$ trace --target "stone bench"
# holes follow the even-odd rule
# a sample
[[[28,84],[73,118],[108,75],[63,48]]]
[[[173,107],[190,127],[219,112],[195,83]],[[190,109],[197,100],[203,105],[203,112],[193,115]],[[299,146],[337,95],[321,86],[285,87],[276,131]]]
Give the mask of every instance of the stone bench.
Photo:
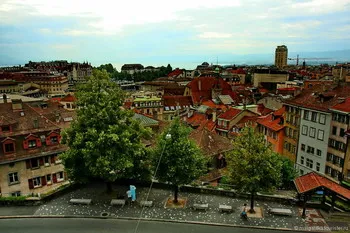
[[[222,212],[232,212],[233,211],[232,206],[226,205],[219,205],[219,210]]]
[[[153,205],[153,201],[141,201],[140,204],[141,207],[152,207]]]
[[[196,203],[194,204],[193,205],[194,210],[207,210],[209,206],[207,203],[203,204]]]
[[[92,200],[90,199],[70,199],[70,204],[80,204],[87,205],[91,204]]]
[[[268,212],[275,215],[279,215],[290,216],[293,214],[292,211],[293,210],[282,208],[272,208],[268,209]]]
[[[117,205],[124,206],[126,202],[124,199],[112,199],[110,205],[115,206],[113,205]]]

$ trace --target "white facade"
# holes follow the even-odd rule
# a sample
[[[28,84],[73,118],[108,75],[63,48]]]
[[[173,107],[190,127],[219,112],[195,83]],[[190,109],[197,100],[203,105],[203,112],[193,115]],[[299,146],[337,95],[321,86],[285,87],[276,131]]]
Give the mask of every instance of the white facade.
[[[298,150],[297,155],[296,168],[300,175],[302,175],[313,171],[318,173],[325,174],[325,170],[327,155],[329,133],[330,131],[331,117],[331,113],[302,108],[301,111],[301,117],[299,135]]]

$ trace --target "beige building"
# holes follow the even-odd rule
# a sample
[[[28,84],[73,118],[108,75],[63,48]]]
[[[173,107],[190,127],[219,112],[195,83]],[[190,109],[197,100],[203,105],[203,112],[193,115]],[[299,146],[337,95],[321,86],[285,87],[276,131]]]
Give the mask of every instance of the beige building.
[[[266,69],[267,70],[258,70],[253,73],[253,83],[254,87],[258,87],[262,85],[266,85],[273,86],[272,89],[277,89],[277,85],[283,83],[285,83],[289,78],[289,74],[286,72],[282,72],[274,71]]]
[[[283,45],[279,46],[278,45],[275,51],[275,66],[281,69],[287,66],[288,54],[288,50],[287,46]]]
[[[142,96],[144,97],[139,97],[134,99],[133,102],[133,108],[135,108],[139,111],[137,112],[140,113],[147,115],[152,116],[157,119],[162,120],[163,116],[162,117],[163,111],[163,103],[162,98],[154,96]]]
[[[67,177],[58,155],[68,148],[60,143],[61,136],[60,135],[61,128],[67,127],[75,115],[67,111],[62,108],[58,108],[57,104],[54,106],[45,102],[39,103],[23,103],[19,100],[13,100],[10,104],[5,100],[0,106],[0,144],[0,196],[29,196],[45,194],[59,187],[67,182]]]

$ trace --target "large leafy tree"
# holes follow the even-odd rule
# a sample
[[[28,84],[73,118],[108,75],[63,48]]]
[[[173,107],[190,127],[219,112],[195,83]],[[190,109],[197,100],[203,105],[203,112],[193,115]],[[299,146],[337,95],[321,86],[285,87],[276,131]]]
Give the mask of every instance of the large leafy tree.
[[[296,178],[297,174],[297,172],[292,161],[290,159],[277,154],[276,155],[279,156],[279,160],[280,159],[282,164],[281,169],[281,188],[287,188],[287,189],[291,187],[292,181]]]
[[[234,147],[233,151],[227,155],[227,161],[228,175],[230,182],[236,186],[238,190],[248,192],[251,194],[251,199],[250,212],[254,212],[254,197],[257,192],[262,191],[268,191],[278,186],[281,181],[281,168],[282,164],[279,158],[270,148],[267,144],[263,135],[256,132],[253,128],[249,126],[243,129],[242,133],[234,139],[233,143]]]
[[[156,175],[157,179],[163,182],[168,182],[172,184],[174,189],[174,203],[178,203],[178,197],[179,185],[188,184],[206,172],[206,159],[199,148],[194,141],[190,140],[189,136],[191,129],[180,122],[179,118],[176,118],[172,123],[159,137],[157,141],[157,144],[153,151],[153,157],[152,159],[154,168],[158,168]]]
[[[62,142],[68,145],[69,149],[61,156],[66,169],[71,179],[77,182],[82,183],[86,182],[92,178],[97,178],[106,181],[108,190],[111,191],[111,183],[120,178],[135,176],[140,167],[145,167],[142,161],[146,162],[144,145],[141,142],[141,138],[148,135],[149,131],[143,128],[138,121],[132,119],[133,113],[122,109],[121,107],[124,100],[124,94],[115,83],[111,82],[106,71],[94,70],[93,74],[86,84],[80,86],[76,95],[78,100],[77,118],[68,129],[63,132]]]

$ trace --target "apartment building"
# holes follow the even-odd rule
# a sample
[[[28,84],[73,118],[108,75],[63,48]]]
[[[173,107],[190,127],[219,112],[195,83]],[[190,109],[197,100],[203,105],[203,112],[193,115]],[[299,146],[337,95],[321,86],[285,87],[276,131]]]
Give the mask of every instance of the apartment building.
[[[62,128],[68,127],[71,120],[73,120],[74,114],[58,107],[58,104],[54,105],[50,105],[44,102],[40,103],[23,103],[19,100],[12,100],[11,104],[5,101],[0,104],[0,144],[1,148],[0,153],[0,196],[30,196],[44,194],[53,190],[64,184],[68,180],[62,164],[59,155],[68,148],[64,145],[60,144],[60,132]]]
[[[350,127],[350,98],[346,98],[344,101],[331,107],[330,110],[332,114],[330,133],[325,172],[326,176],[336,181],[341,180],[350,181],[350,154],[348,138],[346,134]]]
[[[295,163],[296,161],[299,136],[299,130],[300,122],[301,110],[299,106],[291,104],[292,103],[284,103],[285,110],[284,133],[284,143],[282,155],[290,159],[291,161]]]
[[[133,100],[133,105],[132,107],[136,109],[138,113],[144,114],[146,115],[153,116],[157,119],[162,120],[163,118],[163,102],[161,97],[151,96],[139,96]]]
[[[332,120],[332,113],[330,110],[333,106],[343,101],[346,97],[350,96],[350,86],[346,85],[317,85],[309,89],[305,90],[299,95],[293,99],[286,101],[286,105],[293,108],[287,110],[287,122],[289,117],[294,115],[289,112],[294,111],[300,119],[299,126],[294,128],[299,128],[297,138],[293,131],[293,136],[297,143],[296,152],[297,150],[296,167],[301,175],[314,171],[324,175],[329,173],[335,177],[338,173],[330,169],[327,162],[329,155],[329,151],[335,152],[329,148],[330,146],[345,151],[345,148],[339,143],[342,141],[334,142],[335,139],[340,140],[337,134],[332,136],[331,126]],[[339,134],[340,134],[340,129],[333,132]],[[287,143],[290,135],[285,140]],[[298,119],[293,121],[296,123]]]

